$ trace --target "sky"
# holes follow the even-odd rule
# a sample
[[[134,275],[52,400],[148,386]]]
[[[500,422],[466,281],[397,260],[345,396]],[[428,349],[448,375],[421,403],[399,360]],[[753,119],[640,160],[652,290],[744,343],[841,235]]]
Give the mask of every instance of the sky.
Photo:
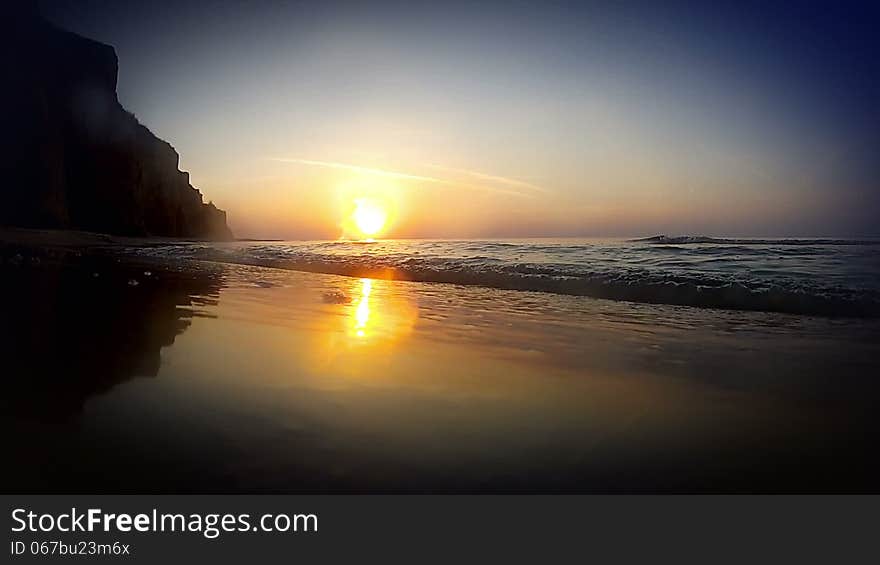
[[[181,166],[206,197],[225,210],[237,237],[329,240],[349,235],[351,214],[365,198],[387,215],[381,236],[441,238],[603,236],[637,236],[661,233],[745,236],[880,236],[880,158],[880,64],[869,4],[751,3],[413,2],[47,1],[40,2],[45,16],[57,25],[114,46],[119,58],[119,96],[122,104],[181,154]]]

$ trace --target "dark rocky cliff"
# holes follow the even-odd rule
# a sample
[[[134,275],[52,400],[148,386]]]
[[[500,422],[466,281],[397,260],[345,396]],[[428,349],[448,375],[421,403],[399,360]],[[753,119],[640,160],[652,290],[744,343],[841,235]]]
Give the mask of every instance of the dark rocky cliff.
[[[225,212],[203,201],[202,194],[189,183],[189,174],[179,170],[179,156],[171,145],[155,136],[118,102],[116,90],[118,60],[113,47],[55,28],[42,19],[30,3],[1,8],[4,23],[0,24],[3,81],[0,96],[0,225],[77,229],[125,235],[152,235],[225,239],[231,238]]]

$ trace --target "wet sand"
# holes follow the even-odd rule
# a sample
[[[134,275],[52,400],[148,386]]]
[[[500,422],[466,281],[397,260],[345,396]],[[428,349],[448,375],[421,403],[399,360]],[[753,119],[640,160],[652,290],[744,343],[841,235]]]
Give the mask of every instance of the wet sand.
[[[60,243],[8,240],[0,248],[2,324],[7,442],[14,462],[5,469],[4,487],[14,492],[876,492],[876,475],[877,323],[613,302],[580,297],[345,277],[192,261],[165,263],[120,257],[108,240]]]

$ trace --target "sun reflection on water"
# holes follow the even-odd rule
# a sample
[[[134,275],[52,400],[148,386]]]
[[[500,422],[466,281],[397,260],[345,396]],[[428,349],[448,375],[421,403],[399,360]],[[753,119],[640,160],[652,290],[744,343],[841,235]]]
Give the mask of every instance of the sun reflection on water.
[[[412,299],[386,281],[362,278],[354,280],[346,294],[353,297],[345,317],[345,333],[349,341],[348,346],[353,346],[359,349],[366,347],[373,349],[390,345],[410,333],[417,317],[418,308]]]
[[[370,320],[370,309],[369,298],[372,285],[372,280],[364,278],[360,280],[362,284],[361,291],[361,296],[359,300],[358,305],[355,311],[355,332],[358,337],[364,337],[366,334],[366,330]]]
[[[380,367],[386,367],[410,337],[417,322],[419,309],[416,298],[409,289],[394,282],[378,279],[337,277],[321,288],[324,295],[341,296],[344,300],[325,301],[317,309],[313,322],[303,341],[308,344],[297,351],[307,359],[310,369],[323,377],[331,377],[331,382],[339,384],[340,380],[368,378],[375,379],[384,374]]]

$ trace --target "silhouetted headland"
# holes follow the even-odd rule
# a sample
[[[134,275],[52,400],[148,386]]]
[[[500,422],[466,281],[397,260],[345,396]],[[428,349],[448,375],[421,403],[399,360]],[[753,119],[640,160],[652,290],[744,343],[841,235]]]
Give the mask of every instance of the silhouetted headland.
[[[0,225],[45,228],[75,229],[132,236],[159,236],[232,239],[224,211],[204,201],[200,192],[190,184],[188,173],[179,170],[179,155],[169,143],[157,137],[120,104],[116,91],[118,60],[113,47],[55,28],[40,16],[33,2],[18,2],[3,8],[2,49],[6,81],[0,95],[0,112],[4,124],[0,152]]]

